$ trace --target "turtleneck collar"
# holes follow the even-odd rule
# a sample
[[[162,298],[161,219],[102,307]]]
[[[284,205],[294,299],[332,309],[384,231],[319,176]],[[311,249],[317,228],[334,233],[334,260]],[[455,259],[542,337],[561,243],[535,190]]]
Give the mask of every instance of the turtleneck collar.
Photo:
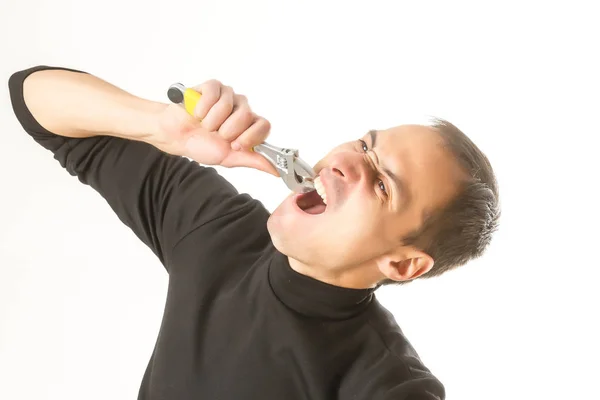
[[[297,312],[308,317],[332,319],[347,319],[361,312],[373,301],[376,288],[364,289],[353,289],[336,286],[323,282],[297,272],[291,268],[287,257],[270,244],[272,254],[268,272],[269,283],[274,293],[283,304]]]

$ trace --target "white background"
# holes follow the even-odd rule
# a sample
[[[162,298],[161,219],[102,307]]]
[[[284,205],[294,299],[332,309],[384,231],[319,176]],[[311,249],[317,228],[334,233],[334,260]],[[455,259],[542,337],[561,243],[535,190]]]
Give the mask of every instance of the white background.
[[[191,85],[216,77],[248,96],[254,109],[272,121],[271,143],[301,149],[301,156],[314,163],[336,144],[362,136],[366,130],[422,121],[425,115],[445,117],[463,129],[490,158],[499,180],[504,218],[491,248],[483,258],[441,278],[379,290],[380,300],[391,310],[426,364],[445,384],[449,400],[564,399],[600,399],[596,384],[600,360],[598,317],[598,173],[599,47],[600,32],[594,2],[400,2],[269,1],[109,0],[98,2],[67,0],[2,0],[0,7],[0,75],[5,83],[12,72],[42,63],[86,70],[138,95],[165,102],[167,87],[176,80]],[[0,100],[0,399],[134,399],[157,334],[164,305],[167,277],[158,261],[115,216],[101,197],[65,172],[51,155],[24,133],[13,114],[5,84]],[[285,186],[256,170],[220,170],[242,192],[251,193],[272,210],[287,194]]]

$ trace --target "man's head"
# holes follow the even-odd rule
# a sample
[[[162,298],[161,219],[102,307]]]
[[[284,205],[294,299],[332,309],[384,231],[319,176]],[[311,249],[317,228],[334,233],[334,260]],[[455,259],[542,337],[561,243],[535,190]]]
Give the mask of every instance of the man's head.
[[[268,226],[275,247],[288,256],[293,267],[301,272],[330,283],[348,287],[365,287],[380,283],[403,282],[413,279],[438,275],[481,255],[489,243],[500,214],[497,186],[492,169],[486,157],[460,130],[446,121],[438,120],[432,126],[406,125],[379,131],[371,131],[361,138],[339,145],[314,166],[324,188],[327,206],[314,206],[322,201],[316,193],[289,196],[271,215]]]

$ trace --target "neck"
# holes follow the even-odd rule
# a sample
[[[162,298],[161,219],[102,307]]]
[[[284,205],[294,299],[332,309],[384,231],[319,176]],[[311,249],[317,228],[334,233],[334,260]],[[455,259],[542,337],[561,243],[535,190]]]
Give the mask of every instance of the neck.
[[[375,288],[381,277],[374,273],[373,268],[365,265],[346,268],[337,271],[333,271],[323,267],[317,266],[313,266],[303,263],[298,260],[288,256],[288,260],[291,268],[298,273],[312,278],[328,284],[340,287],[354,289],[362,289]]]

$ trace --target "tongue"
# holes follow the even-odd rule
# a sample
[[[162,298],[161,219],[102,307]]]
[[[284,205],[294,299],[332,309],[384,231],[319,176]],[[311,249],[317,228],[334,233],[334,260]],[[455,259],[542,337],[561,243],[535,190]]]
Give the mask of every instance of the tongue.
[[[323,213],[325,211],[326,207],[324,204],[318,204],[316,205],[315,205],[303,210],[305,212],[309,214],[313,214],[314,215]]]
[[[320,196],[316,191],[311,191],[313,192],[306,193],[298,197],[297,203],[300,208],[305,212],[314,215],[324,213],[326,206]]]

